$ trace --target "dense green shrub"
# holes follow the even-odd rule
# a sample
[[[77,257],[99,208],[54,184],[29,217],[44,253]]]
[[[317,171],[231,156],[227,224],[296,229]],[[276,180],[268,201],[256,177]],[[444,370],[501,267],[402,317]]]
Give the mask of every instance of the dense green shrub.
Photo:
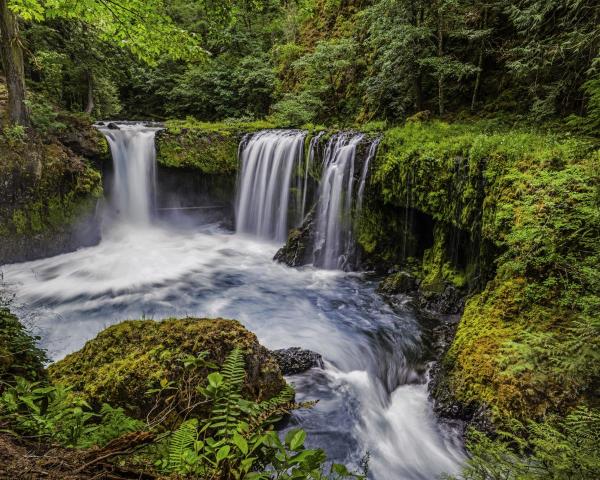
[[[550,418],[544,423],[529,422],[525,425],[515,425],[512,431],[518,431],[520,436],[502,431],[495,440],[473,429],[470,433],[467,445],[470,453],[470,457],[460,477],[464,480],[561,480],[565,479],[594,480],[600,476],[600,412],[581,407],[568,414],[564,419]]]
[[[46,378],[43,366],[47,359],[44,351],[37,347],[37,342],[39,338],[30,334],[19,320],[6,308],[0,304],[0,392],[8,385],[13,385],[19,376],[31,380],[36,380]]]
[[[114,409],[105,403],[97,414],[91,408],[81,397],[72,393],[70,388],[37,382],[30,382],[20,377],[16,377],[14,385],[4,391],[0,397],[0,419],[8,424],[19,434],[36,437],[41,440],[50,439],[66,447],[85,448],[96,445],[103,446],[113,439],[126,433],[145,429],[145,423],[126,416],[122,409]]]

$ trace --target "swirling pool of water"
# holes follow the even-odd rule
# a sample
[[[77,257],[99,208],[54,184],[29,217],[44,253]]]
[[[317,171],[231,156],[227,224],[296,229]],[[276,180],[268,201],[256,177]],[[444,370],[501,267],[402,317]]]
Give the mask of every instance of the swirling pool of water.
[[[14,292],[17,312],[29,318],[39,331],[43,345],[55,360],[79,348],[103,328],[125,319],[191,316],[236,318],[256,334],[268,348],[298,346],[321,352],[327,364],[324,370],[317,369],[289,378],[296,386],[299,400],[318,399],[319,403],[313,410],[296,412],[291,423],[300,423],[309,433],[311,445],[323,447],[333,459],[355,465],[369,451],[371,477],[378,480],[433,479],[443,472],[456,473],[464,457],[457,435],[437,423],[427,398],[422,332],[419,322],[411,312],[394,311],[374,293],[375,284],[359,274],[320,270],[309,267],[293,269],[271,261],[278,246],[231,233],[214,226],[186,229],[156,225],[142,228],[113,228],[98,246],[46,259],[2,267],[4,278]]]

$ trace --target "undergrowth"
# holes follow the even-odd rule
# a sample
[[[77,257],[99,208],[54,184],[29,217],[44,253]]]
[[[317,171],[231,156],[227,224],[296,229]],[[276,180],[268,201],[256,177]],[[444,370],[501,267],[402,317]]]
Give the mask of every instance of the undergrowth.
[[[85,449],[102,454],[105,445],[111,457],[120,458],[119,465],[129,465],[130,472],[139,467],[145,471],[154,470],[155,475],[176,475],[181,478],[232,480],[281,479],[340,479],[365,477],[350,472],[345,466],[328,462],[323,450],[305,448],[306,433],[300,429],[293,429],[281,440],[274,425],[295,408],[311,408],[313,403],[295,404],[293,389],[287,385],[276,395],[262,401],[248,400],[243,394],[246,377],[244,351],[235,347],[226,357],[220,369],[206,358],[207,352],[183,358],[182,369],[192,371],[190,378],[196,378],[194,372],[208,367],[211,371],[203,382],[199,377],[194,385],[201,403],[210,405],[203,415],[195,415],[195,408],[188,409],[189,416],[173,429],[170,422],[144,421],[132,418],[121,408],[115,408],[105,403],[97,411],[78,393],[68,386],[48,383],[45,376],[30,374],[28,380],[16,374],[22,371],[14,368],[4,371],[0,388],[0,429],[17,435],[24,440],[40,445],[57,445],[69,449]],[[145,392],[158,398],[166,392],[173,396],[178,387],[173,381]],[[30,337],[30,343],[16,342],[34,355],[25,359],[39,366],[36,356],[43,355]],[[131,449],[130,439],[148,438],[151,443]],[[112,451],[120,444],[124,444],[122,453]],[[10,333],[2,323],[0,333]]]

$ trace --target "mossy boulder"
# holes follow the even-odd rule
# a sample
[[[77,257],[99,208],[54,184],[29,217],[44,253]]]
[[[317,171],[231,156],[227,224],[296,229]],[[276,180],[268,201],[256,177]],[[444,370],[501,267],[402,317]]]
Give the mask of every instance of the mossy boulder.
[[[206,377],[212,369],[206,362],[221,365],[233,348],[239,348],[245,353],[246,373],[244,396],[259,401],[268,399],[280,392],[285,383],[279,367],[270,352],[259,343],[255,335],[235,320],[186,318],[159,321],[145,320],[126,321],[108,328],[87,343],[81,350],[50,366],[49,373],[53,382],[69,385],[79,392],[95,407],[105,403],[124,408],[131,415],[139,418],[167,415],[175,423],[192,410],[200,416],[206,404],[202,395],[196,388],[205,384]],[[204,355],[204,360],[197,362],[192,360]]]

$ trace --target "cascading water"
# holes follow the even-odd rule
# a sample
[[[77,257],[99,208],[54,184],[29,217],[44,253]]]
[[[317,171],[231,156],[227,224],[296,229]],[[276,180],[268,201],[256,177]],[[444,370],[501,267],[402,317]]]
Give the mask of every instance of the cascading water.
[[[355,218],[357,218],[359,213],[362,209],[365,189],[369,172],[369,168],[372,161],[375,157],[381,139],[375,139],[371,144],[366,158],[363,167],[362,173],[360,178],[359,187],[357,195],[356,206]]]
[[[464,457],[458,434],[438,424],[427,398],[426,374],[427,348],[420,323],[411,310],[394,310],[375,292],[376,282],[358,275],[312,268],[291,269],[272,261],[276,246],[207,225],[201,228],[151,223],[140,228],[139,221],[150,222],[152,210],[154,152],[150,140],[156,132],[137,126],[107,132],[115,164],[115,203],[123,222],[137,222],[133,228],[122,228],[119,234],[107,235],[98,246],[32,262],[4,266],[4,279],[16,295],[12,308],[35,325],[45,347],[55,360],[75,350],[106,326],[126,319],[188,316],[237,318],[270,349],[298,346],[322,353],[327,368],[316,369],[288,378],[295,386],[298,401],[319,399],[314,409],[295,412],[290,422],[308,430],[308,446],[325,448],[331,460],[357,467],[364,452],[370,452],[370,480],[429,480],[443,473],[457,474]],[[287,209],[294,168],[303,165],[302,150],[304,135],[300,132],[265,132],[252,137],[239,149],[244,171],[240,176],[238,212],[247,212],[258,234],[261,218],[253,208],[265,207],[270,200],[278,207],[261,221],[273,227],[263,231],[270,238],[285,232],[288,221]],[[325,150],[321,188],[323,217],[333,226],[331,235],[343,257],[346,244],[333,234],[347,227],[343,215],[351,211],[355,177],[355,152],[361,136],[345,134],[332,137]],[[366,174],[359,176],[359,195],[366,180]]]
[[[288,233],[288,212],[290,201],[293,172],[303,160],[305,132],[297,131],[273,131],[260,132],[252,136],[240,147],[240,170],[236,203],[236,231],[253,234],[262,238],[280,241],[284,241]]]
[[[105,136],[110,146],[114,168],[114,175],[111,204],[117,216],[117,222],[124,223],[146,225],[150,223],[155,205],[155,134],[161,128],[148,126],[141,124],[117,124],[118,128],[98,127]]]
[[[309,153],[306,161],[304,173],[304,178],[302,191],[302,195],[301,212],[299,218],[299,224],[301,224],[304,219],[307,212],[307,200],[309,188],[309,179],[310,173],[314,163],[316,156],[316,151],[321,138],[325,132],[319,132],[318,134],[311,138],[309,146]]]
[[[358,134],[340,133],[331,138],[327,146],[323,164],[323,171],[319,188],[317,206],[316,228],[314,234],[313,262],[315,266],[330,269],[343,269],[348,263],[354,247],[352,235],[352,220],[353,196],[356,149],[359,143],[364,139],[364,135]]]

